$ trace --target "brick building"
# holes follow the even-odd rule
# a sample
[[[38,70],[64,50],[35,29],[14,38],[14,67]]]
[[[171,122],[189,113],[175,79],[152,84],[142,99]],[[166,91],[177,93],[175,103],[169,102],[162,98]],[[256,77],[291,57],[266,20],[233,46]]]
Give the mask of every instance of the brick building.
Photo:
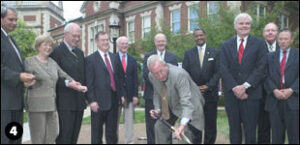
[[[83,16],[73,21],[81,25],[82,30],[81,47],[87,56],[97,50],[94,38],[96,33],[100,31],[104,31],[109,32],[109,25],[115,22],[121,26],[120,33],[122,35],[126,35],[129,39],[130,43],[133,43],[138,40],[142,39],[149,34],[151,27],[161,28],[162,21],[164,21],[166,26],[170,27],[171,31],[177,33],[181,28],[187,33],[191,33],[194,28],[198,25],[198,19],[206,15],[210,16],[214,16],[220,7],[227,7],[231,9],[237,9],[242,12],[248,9],[249,5],[254,5],[255,9],[256,19],[263,16],[274,6],[274,2],[266,1],[253,2],[243,1],[224,1],[220,2],[214,1],[84,1],[80,10],[82,12]],[[282,27],[286,27],[291,26],[292,30],[299,27],[299,2],[290,2],[285,10],[280,10],[281,14],[278,18],[278,24]],[[62,35],[64,25],[48,30],[57,42],[61,42],[63,39]],[[197,15],[199,11],[201,15]]]
[[[20,19],[26,22],[28,26],[30,26],[34,28],[33,30],[39,35],[41,34],[48,33],[48,30],[58,26],[62,25],[65,20],[63,16],[63,6],[62,1],[60,1],[58,6],[54,4],[50,1],[1,1],[1,4],[5,4],[5,5],[13,7],[17,9],[18,17]]]

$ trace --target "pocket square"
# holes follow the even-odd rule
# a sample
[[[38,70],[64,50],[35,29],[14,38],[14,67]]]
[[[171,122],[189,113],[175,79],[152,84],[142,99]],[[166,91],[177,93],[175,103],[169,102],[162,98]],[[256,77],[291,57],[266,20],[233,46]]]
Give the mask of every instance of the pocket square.
[[[213,61],[215,59],[213,58],[208,58],[208,61]]]

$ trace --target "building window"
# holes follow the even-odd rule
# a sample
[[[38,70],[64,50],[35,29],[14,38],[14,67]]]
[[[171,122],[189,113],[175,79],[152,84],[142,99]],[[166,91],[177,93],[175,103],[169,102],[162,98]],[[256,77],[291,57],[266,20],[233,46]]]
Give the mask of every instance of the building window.
[[[105,22],[97,22],[97,21],[93,24],[95,25],[90,26],[89,29],[89,44],[88,55],[94,52],[98,49],[96,44],[95,35],[100,31],[104,31],[105,29]]]
[[[278,22],[280,29],[287,28],[289,27],[289,19],[287,15],[283,14],[281,14],[278,19]]]
[[[142,36],[143,40],[145,38],[148,39],[146,38],[150,35],[151,27],[151,19],[150,15],[148,16],[146,16],[142,18]]]
[[[134,36],[135,32],[135,28],[134,23],[135,25],[134,21],[131,21],[127,22],[127,35],[129,42],[130,43],[134,43],[134,39],[135,37]]]
[[[176,10],[171,11],[171,31],[174,33],[179,33],[180,31],[180,9],[176,9]]]
[[[254,9],[254,14],[256,17],[256,21],[259,21],[259,19],[265,17],[266,13],[266,7],[265,6],[261,4],[257,4],[255,8]]]
[[[191,32],[195,29],[199,27],[199,6],[197,5],[194,5],[190,6],[188,10],[189,14],[188,13],[189,19],[188,23],[189,31],[190,32]]]
[[[97,12],[99,10],[100,6],[100,1],[95,1],[93,7],[95,12]]]
[[[212,22],[216,19],[218,18],[218,12],[220,7],[220,3],[216,1],[208,1],[207,4],[207,13],[209,17]]]

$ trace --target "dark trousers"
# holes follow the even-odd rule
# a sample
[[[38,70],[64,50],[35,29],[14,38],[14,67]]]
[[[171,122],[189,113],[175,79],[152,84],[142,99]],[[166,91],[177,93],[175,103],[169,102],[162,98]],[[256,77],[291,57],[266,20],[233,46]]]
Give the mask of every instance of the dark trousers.
[[[259,110],[259,106],[260,100],[248,100],[250,99],[242,100],[235,99],[231,100],[226,100],[225,98],[225,107],[227,114],[229,122],[230,134],[230,143],[233,144],[241,144],[242,142],[242,126],[243,124],[243,128],[245,137],[245,143],[248,144],[255,144],[256,142],[256,128],[258,121]]]
[[[81,126],[83,115],[83,111],[78,111],[62,110],[58,110],[59,122],[59,134],[56,140],[56,144],[77,144],[77,142]]]
[[[277,108],[270,112],[269,112],[271,124],[272,132],[272,144],[284,144],[286,131],[287,131],[288,138],[289,144],[299,144],[299,110],[291,110],[288,105],[286,100],[279,100],[277,104]]]
[[[265,103],[265,99],[264,97],[262,101],[261,99],[260,106],[259,117],[258,128],[257,143],[260,144],[270,144],[271,127],[269,118],[269,114],[268,112],[264,110]]]
[[[1,109],[1,144],[21,144],[22,142],[22,137],[19,138],[21,139],[13,140],[9,139],[6,135],[5,133],[5,129],[8,124],[12,122],[16,122],[23,126],[23,110],[14,110],[2,111]]]
[[[154,128],[156,121],[156,120],[151,117],[149,111],[150,113],[150,110],[154,109],[153,100],[154,99],[145,99],[145,110],[146,126],[147,142],[149,144],[155,144],[155,137]]]
[[[217,133],[217,126],[216,128],[217,122],[217,102],[215,101],[207,101],[204,106],[205,122],[204,139],[204,144],[214,144],[216,139]]]
[[[91,143],[94,144],[103,144],[102,138],[103,134],[103,126],[105,123],[105,127],[106,143],[109,144],[117,144],[118,142],[117,134],[117,130],[118,110],[118,100],[115,92],[112,92],[113,95],[111,97],[112,101],[111,102],[111,109],[106,111],[102,111],[98,109],[98,112],[96,113],[91,110],[91,128],[92,134]]]

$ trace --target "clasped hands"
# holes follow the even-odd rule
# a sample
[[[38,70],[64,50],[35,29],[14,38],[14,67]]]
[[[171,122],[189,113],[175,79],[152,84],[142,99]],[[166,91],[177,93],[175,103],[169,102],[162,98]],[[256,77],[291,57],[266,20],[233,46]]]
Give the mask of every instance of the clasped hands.
[[[235,87],[231,90],[235,93],[234,94],[238,99],[243,100],[247,99],[248,98],[248,94],[246,93],[246,89],[243,85],[239,85]]]
[[[36,80],[35,79],[35,75],[28,73],[23,72],[22,74],[21,72],[19,78],[21,82],[23,82],[25,87],[29,87],[35,84]]]
[[[78,91],[81,92],[85,93],[86,91],[87,93],[87,87],[86,86],[82,86],[80,82],[77,82],[73,80],[69,82],[68,87]]]
[[[293,90],[289,88],[285,89],[279,89],[281,90],[277,89],[275,89],[274,88],[273,93],[277,99],[281,100],[285,100],[289,98],[293,93]]]

